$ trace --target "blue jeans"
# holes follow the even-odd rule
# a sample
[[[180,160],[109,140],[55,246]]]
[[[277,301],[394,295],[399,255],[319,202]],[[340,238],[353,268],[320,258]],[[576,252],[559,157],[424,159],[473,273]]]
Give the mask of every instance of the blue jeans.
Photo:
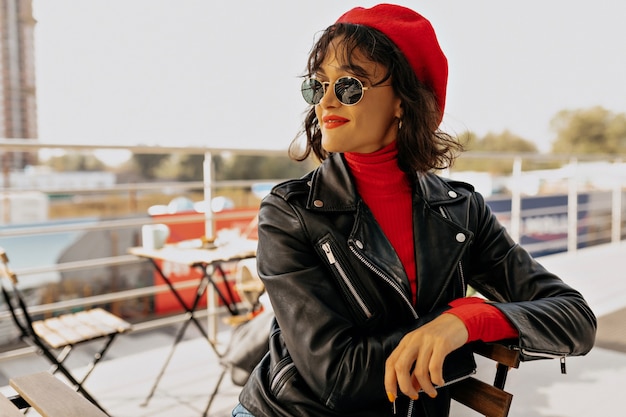
[[[232,413],[232,417],[254,417],[254,415],[252,414],[240,404],[239,404],[233,409]]]

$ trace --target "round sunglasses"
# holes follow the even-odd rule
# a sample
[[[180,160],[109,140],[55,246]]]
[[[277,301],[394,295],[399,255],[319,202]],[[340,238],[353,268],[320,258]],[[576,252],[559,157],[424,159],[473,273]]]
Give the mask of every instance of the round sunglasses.
[[[333,85],[333,90],[336,97],[343,105],[350,106],[358,104],[364,95],[364,91],[372,88],[390,86],[390,84],[384,85],[379,85],[368,87],[364,87],[361,81],[351,76],[345,76],[337,79]],[[322,82],[314,78],[306,78],[301,85],[301,92],[304,99],[308,104],[315,105],[319,104],[326,92],[327,87],[332,84],[329,82]]]

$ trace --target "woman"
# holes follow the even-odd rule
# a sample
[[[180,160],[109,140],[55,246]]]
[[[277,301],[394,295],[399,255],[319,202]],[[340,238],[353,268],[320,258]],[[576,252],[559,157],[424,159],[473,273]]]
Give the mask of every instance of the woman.
[[[592,348],[597,320],[580,294],[547,271],[511,240],[478,193],[468,184],[443,179],[431,172],[449,166],[462,147],[451,137],[438,130],[445,104],[447,62],[429,22],[415,11],[386,3],[369,9],[352,8],[322,34],[311,52],[301,94],[312,107],[305,118],[306,148],[295,158],[301,160],[312,153],[324,163],[308,175],[276,186],[261,205],[259,221],[258,268],[276,315],[270,338],[269,351],[248,380],[232,416],[448,416],[450,400],[445,385],[473,372],[473,359],[466,353],[468,341],[504,341],[521,350],[524,359],[583,355]],[[487,298],[465,297],[469,285]]]

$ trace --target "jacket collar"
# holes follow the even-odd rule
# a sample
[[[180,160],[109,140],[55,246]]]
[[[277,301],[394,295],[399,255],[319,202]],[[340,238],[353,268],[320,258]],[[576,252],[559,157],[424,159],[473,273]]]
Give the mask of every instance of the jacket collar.
[[[357,194],[353,179],[341,154],[336,153],[329,156],[312,174],[310,181],[310,191],[307,202],[307,209],[323,211],[354,211],[357,209],[359,198]]]
[[[453,182],[447,181],[436,175],[432,174],[425,174],[418,174],[417,187],[417,192],[431,207],[435,207],[444,204],[454,203],[465,197],[461,194],[459,190],[452,187]],[[466,184],[465,187],[470,186]]]
[[[307,208],[312,210],[327,211],[353,211],[357,209],[359,199],[352,176],[341,154],[336,153],[329,156],[312,174],[310,181],[310,191],[307,202]],[[432,207],[456,202],[464,197],[447,182],[435,175],[426,173],[418,175],[416,191],[426,203]]]

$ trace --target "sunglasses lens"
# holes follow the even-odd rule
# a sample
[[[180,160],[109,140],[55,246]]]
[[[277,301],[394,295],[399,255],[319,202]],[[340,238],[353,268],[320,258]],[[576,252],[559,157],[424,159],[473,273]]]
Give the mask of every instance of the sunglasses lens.
[[[343,105],[354,105],[358,103],[363,96],[363,85],[358,79],[351,77],[340,77],[334,84],[334,91],[337,98]],[[301,92],[304,99],[308,104],[315,105],[319,104],[324,95],[324,87],[321,82],[312,78],[304,80],[301,86]]]
[[[316,105],[320,102],[324,95],[324,90],[323,86],[321,82],[315,79],[310,78],[304,80],[301,86],[301,92],[304,99],[307,103],[312,105]]]
[[[334,88],[336,96],[340,102],[346,105],[353,105],[358,103],[361,99],[363,95],[363,87],[361,83],[358,79],[350,77],[340,77],[335,83]]]

